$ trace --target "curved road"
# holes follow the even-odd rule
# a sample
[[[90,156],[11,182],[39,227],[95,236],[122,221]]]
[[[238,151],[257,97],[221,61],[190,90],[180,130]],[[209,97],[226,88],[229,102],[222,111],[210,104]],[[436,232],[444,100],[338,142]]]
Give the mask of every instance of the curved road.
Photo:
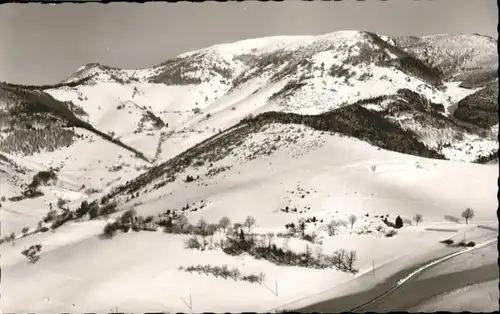
[[[407,311],[436,296],[445,293],[453,291],[456,289],[475,284],[494,280],[499,278],[499,269],[497,263],[482,266],[478,268],[470,269],[465,271],[448,274],[422,280],[419,280],[419,274],[412,278],[407,282],[383,298],[373,303],[355,310],[355,312],[380,312]]]
[[[426,270],[414,276],[397,288],[393,289],[401,278],[403,278],[424,265],[419,265],[403,270],[392,276],[383,282],[378,284],[372,289],[349,295],[324,301],[301,308],[295,311],[308,313],[309,312],[377,312],[406,311],[436,296],[445,293],[470,285],[499,279],[499,269],[498,264],[490,262],[477,268],[468,269],[460,272],[451,273],[429,278],[419,279]],[[437,264],[442,265],[454,259],[452,258]],[[366,304],[361,307],[360,304]],[[495,241],[492,245],[496,245]]]

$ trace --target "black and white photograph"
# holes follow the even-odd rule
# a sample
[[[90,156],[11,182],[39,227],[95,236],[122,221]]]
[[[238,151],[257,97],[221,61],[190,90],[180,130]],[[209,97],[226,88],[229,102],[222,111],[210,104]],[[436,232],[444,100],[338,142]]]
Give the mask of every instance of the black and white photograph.
[[[0,6],[0,279],[0,313],[284,313],[494,312],[499,310],[498,225],[499,140],[498,91],[498,5],[496,0],[430,0],[248,1],[107,1],[4,1]]]

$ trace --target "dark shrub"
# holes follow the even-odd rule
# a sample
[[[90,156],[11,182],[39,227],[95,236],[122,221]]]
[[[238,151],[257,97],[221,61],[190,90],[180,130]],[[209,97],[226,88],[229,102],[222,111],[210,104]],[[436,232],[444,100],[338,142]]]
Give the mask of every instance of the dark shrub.
[[[140,230],[139,226],[137,224],[133,224],[132,227],[131,227],[134,232],[139,232]]]
[[[387,237],[392,237],[397,234],[397,231],[394,229],[391,230],[387,233],[384,235]]]
[[[52,229],[56,229],[63,225],[65,223],[69,221],[74,218],[74,213],[70,211],[68,211],[58,216],[56,220],[52,223],[51,227]]]
[[[61,198],[58,198],[57,205],[58,208],[63,209],[64,205],[68,202],[67,201]]]
[[[117,229],[117,225],[114,223],[109,223],[107,224],[106,224],[103,230],[103,234],[102,235],[107,238],[111,239],[116,233]]]
[[[314,243],[314,242],[316,238],[316,236],[315,235],[305,234],[306,235],[302,236],[302,239],[309,242]]]
[[[31,199],[43,196],[44,194],[44,193],[36,189],[32,189],[30,188],[23,192],[23,197],[27,198],[31,198]]]
[[[79,218],[83,217],[85,215],[90,211],[91,207],[87,201],[83,201],[80,206],[76,211],[76,217]]]
[[[89,216],[90,219],[94,219],[98,217],[99,215],[100,210],[99,205],[97,201],[94,201],[89,205],[90,207],[88,212]]]
[[[42,245],[38,244],[37,245],[33,245],[29,248],[22,251],[21,254],[25,256],[30,262],[31,263],[36,263],[39,259],[40,258],[39,254],[41,251]]]
[[[54,210],[50,210],[44,218],[43,217],[43,222],[47,223],[53,221],[57,218],[57,212]]]
[[[255,283],[259,282],[259,276],[255,275],[252,274],[252,275],[243,276],[242,279],[243,281],[247,281],[251,283]]]
[[[113,202],[106,204],[101,207],[99,215],[107,215],[113,213],[117,211],[117,204]]]
[[[449,245],[453,244],[455,242],[451,239],[447,239],[439,242],[442,243]]]
[[[133,222],[136,216],[136,211],[133,209],[129,209],[131,210],[126,211],[120,218],[121,223],[125,224],[129,224]]]
[[[196,236],[192,236],[194,237],[189,238],[185,243],[186,248],[195,249],[202,249],[202,245]]]

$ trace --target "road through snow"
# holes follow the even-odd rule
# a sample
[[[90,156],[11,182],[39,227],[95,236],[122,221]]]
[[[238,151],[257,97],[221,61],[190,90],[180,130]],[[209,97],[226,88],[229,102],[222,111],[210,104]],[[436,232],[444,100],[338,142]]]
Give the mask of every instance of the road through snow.
[[[401,285],[409,285],[409,289],[401,290],[403,294],[414,286],[413,279],[426,269],[438,263],[440,264],[456,256],[466,253],[497,241],[491,238],[474,247],[463,250],[449,247],[437,247],[424,253],[411,254],[376,268],[374,273],[367,272],[348,282],[312,297],[308,297],[276,308],[276,311],[298,309],[302,312],[337,312],[358,310],[363,311],[365,307],[373,307],[377,308],[385,304],[385,297],[394,292]],[[426,279],[424,285],[431,282],[439,288],[435,291],[430,288],[434,295],[423,295],[424,298],[431,298],[435,295],[445,292],[470,284],[498,278],[498,265],[484,265],[478,269],[466,270],[477,275],[478,281],[465,280],[460,284],[460,278],[468,275],[463,272],[452,274],[450,281],[451,286],[446,285],[441,288],[436,283],[435,279]],[[405,269],[404,265],[414,265]],[[417,284],[419,288],[422,283]]]
[[[419,275],[428,268],[438,263],[444,262],[454,257],[495,242],[498,239],[491,239],[475,247],[447,254],[432,261],[400,271],[383,282],[379,283],[372,289],[324,301],[303,307],[298,310],[300,312],[343,312],[347,311],[354,312],[377,312],[404,311],[417,305],[421,302],[430,299],[435,296],[458,288],[477,283],[498,279],[499,276],[497,264],[488,264],[477,268],[422,280],[418,280]],[[371,275],[367,274],[360,277],[361,281],[358,285],[362,285],[364,277]]]

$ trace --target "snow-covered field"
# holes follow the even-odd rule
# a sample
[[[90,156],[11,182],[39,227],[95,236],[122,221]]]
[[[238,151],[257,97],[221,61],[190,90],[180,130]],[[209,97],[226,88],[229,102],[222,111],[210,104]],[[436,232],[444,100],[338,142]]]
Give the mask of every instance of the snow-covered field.
[[[439,311],[456,312],[494,312],[499,310],[499,303],[498,301],[500,297],[498,288],[499,282],[496,280],[488,282],[470,286],[439,296],[415,308],[410,310],[410,312],[435,312]]]
[[[297,218],[301,214],[280,212],[286,205],[312,208],[302,216],[316,214],[328,219],[334,214],[345,215],[354,214],[361,216],[369,212],[372,216],[389,214],[391,218],[399,214],[410,219],[417,213],[424,215],[429,222],[442,221],[445,214],[458,216],[465,207],[475,208],[477,220],[495,220],[495,204],[497,168],[493,165],[464,164],[457,162],[427,159],[381,150],[361,141],[320,132],[302,126],[287,126],[275,124],[244,142],[227,157],[214,163],[213,167],[232,165],[232,168],[221,173],[215,178],[204,178],[205,166],[187,170],[185,174],[200,175],[205,183],[201,189],[197,183],[185,183],[179,180],[158,190],[154,189],[133,201],[143,201],[142,205],[136,207],[137,212],[147,215],[162,212],[165,208],[157,204],[168,202],[168,208],[174,208],[202,199],[208,200],[213,204],[202,212],[192,213],[194,221],[201,215],[207,215],[209,222],[219,219],[222,213],[231,212],[234,218],[242,221],[250,211],[262,227],[279,222],[285,223]],[[316,190],[301,198],[300,193],[291,194],[298,188]],[[265,154],[273,145],[279,148],[269,156]],[[246,156],[252,156],[254,150],[259,158],[248,161]],[[440,180],[450,180],[453,185],[441,185]],[[465,201],[456,195],[467,195]],[[238,208],[234,208],[234,204],[239,204]],[[184,174],[179,174],[182,179]]]
[[[323,135],[321,146],[295,158],[291,148],[282,148],[269,156],[241,163],[233,161],[233,168],[207,181],[208,186],[201,187],[187,183],[173,183],[160,190],[167,195],[158,199],[159,191],[139,197],[143,204],[135,207],[138,213],[145,216],[203,199],[211,204],[202,210],[186,215],[193,224],[201,217],[213,223],[226,214],[233,222],[242,221],[250,212],[258,221],[254,232],[284,231],[284,225],[301,217],[317,215],[328,221],[332,218],[344,219],[349,213],[360,217],[352,230],[344,227],[339,235],[325,238],[324,244],[311,244],[315,253],[320,246],[325,254],[339,248],[357,251],[357,265],[362,273],[392,261],[396,270],[418,260],[401,257],[421,254],[445,245],[438,243],[470,226],[444,221],[443,215],[458,215],[466,205],[476,209],[475,221],[494,221],[496,197],[494,166],[459,163],[420,158],[377,149],[363,142],[338,136]],[[53,233],[39,234],[17,240],[14,246],[2,244],[3,279],[2,286],[2,310],[11,312],[34,311],[40,313],[58,311],[108,311],[116,307],[123,311],[180,311],[185,312],[216,311],[263,311],[338,285],[351,279],[353,275],[334,270],[316,270],[294,267],[281,267],[249,257],[231,257],[219,251],[194,251],[183,248],[185,237],[155,232],[123,233],[108,241],[97,238],[105,222],[67,224]],[[197,264],[226,265],[239,268],[243,274],[266,273],[266,286],[182,272],[176,268]],[[356,231],[375,228],[368,223],[377,220],[364,216],[367,212],[370,216],[388,214],[391,220],[398,214],[407,219],[420,212],[425,220],[418,226],[406,226],[390,239],[375,232],[359,235]],[[19,252],[35,242],[44,246],[40,261],[30,265]],[[278,210],[286,205],[312,208],[305,214],[285,213]],[[292,250],[303,251],[307,242],[293,238],[287,244]],[[288,131],[275,124],[266,132],[277,131],[283,136]],[[303,142],[308,142],[318,137],[312,130],[306,131],[309,135]],[[193,308],[189,309],[181,299],[188,300],[191,294]],[[457,230],[453,232],[432,231],[427,228]],[[299,191],[313,191],[302,199]],[[278,283],[278,296],[272,294]]]

